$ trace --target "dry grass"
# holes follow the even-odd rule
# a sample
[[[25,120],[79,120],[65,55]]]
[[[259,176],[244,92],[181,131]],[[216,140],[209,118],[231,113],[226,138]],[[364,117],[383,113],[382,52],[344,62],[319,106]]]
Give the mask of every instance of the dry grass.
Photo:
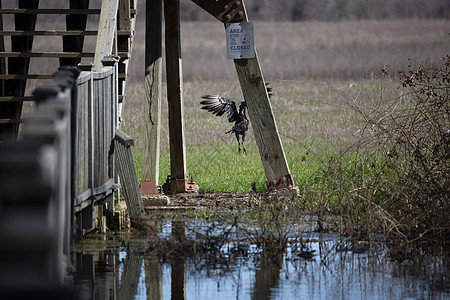
[[[393,69],[405,68],[407,58],[419,61],[429,59],[438,60],[448,51],[450,44],[449,34],[450,30],[450,21],[440,20],[392,20],[390,21],[354,21],[334,22],[255,23],[255,41],[263,72],[267,81],[282,80],[302,80],[306,79],[323,80],[346,79],[361,80],[364,76],[369,78],[387,64]],[[222,24],[214,22],[181,23],[182,43],[183,73],[185,81],[209,81],[228,80],[237,81],[233,64],[226,59],[225,31]],[[133,58],[135,66],[139,66],[135,71],[138,77],[144,76],[142,67],[144,47],[144,26],[138,26]]]
[[[277,124],[288,159],[294,156],[296,161],[288,161],[293,172],[305,172],[304,162],[297,161],[298,157],[313,157],[319,165],[323,157],[344,151],[358,139],[358,126],[364,123],[354,109],[356,104],[362,107],[376,101],[382,102],[383,97],[397,97],[401,92],[391,85],[378,79],[377,74],[387,65],[393,70],[405,68],[407,59],[439,61],[449,48],[450,40],[448,36],[449,22],[428,20],[406,20],[400,21],[351,21],[335,23],[315,22],[283,23],[255,23],[256,43],[261,66],[266,80],[270,82],[275,92],[271,102]],[[185,114],[185,134],[188,158],[191,147],[207,146],[219,154],[224,144],[228,144],[234,152],[235,141],[233,136],[223,134],[229,127],[225,119],[217,118],[199,109],[200,96],[213,92],[239,101],[242,97],[233,62],[226,59],[224,27],[217,23],[199,22],[195,23],[182,23],[183,91]],[[144,130],[144,116],[140,103],[144,102],[143,76],[144,28],[138,25],[125,107],[124,130],[136,139],[136,152],[140,153],[142,149],[141,137]],[[168,132],[166,95],[163,88],[161,154],[168,153]],[[247,144],[257,152],[251,129]]]

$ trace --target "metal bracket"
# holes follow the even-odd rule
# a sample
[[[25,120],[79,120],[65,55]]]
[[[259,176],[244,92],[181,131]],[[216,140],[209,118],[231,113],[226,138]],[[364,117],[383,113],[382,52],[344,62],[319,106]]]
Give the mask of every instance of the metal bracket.
[[[243,0],[191,0],[220,21],[224,23],[236,22],[240,22],[244,20],[246,16],[245,10],[243,4]]]
[[[169,193],[173,193],[192,192],[197,192],[199,188],[197,184],[191,179],[189,182],[188,177],[186,173],[185,179],[172,179],[170,175],[167,178],[162,188],[164,193],[168,194]]]
[[[277,178],[267,180],[266,182],[269,192],[271,191],[275,191],[284,189],[290,186],[294,186],[294,183],[293,178],[291,174],[286,174],[288,175],[281,176]]]

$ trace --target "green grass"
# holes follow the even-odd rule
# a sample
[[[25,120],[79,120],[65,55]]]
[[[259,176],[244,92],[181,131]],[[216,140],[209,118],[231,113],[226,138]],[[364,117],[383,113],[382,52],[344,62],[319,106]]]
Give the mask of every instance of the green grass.
[[[358,126],[364,123],[360,114],[353,109],[355,102],[362,103],[367,99],[354,96],[363,94],[368,98],[378,95],[380,88],[380,81],[362,81],[356,85],[352,82],[337,82],[336,85],[290,81],[277,81],[270,84],[274,89],[274,95],[271,101],[273,110],[289,167],[296,185],[302,188],[310,188],[314,181],[331,157],[352,155],[352,147],[358,138]],[[266,178],[251,126],[246,141],[247,154],[238,154],[235,136],[223,134],[230,126],[225,117],[219,118],[199,108],[200,97],[203,91],[210,90],[209,83],[185,83],[185,91],[190,96],[185,98],[185,122],[186,168],[188,173],[203,191],[252,193],[254,186],[257,192],[266,190],[265,182]],[[142,172],[142,154],[143,140],[139,138],[145,128],[140,121],[143,114],[140,106],[128,103],[126,107],[128,111],[124,117],[124,131],[135,138],[136,145],[133,150],[139,180]],[[170,173],[170,157],[169,152],[166,104],[163,100],[163,107],[161,125],[161,147],[159,184],[163,184]],[[231,99],[239,99],[239,88],[225,93]],[[143,97],[142,88],[133,88],[137,96],[128,98],[132,101]],[[398,93],[397,89],[392,86],[382,87],[391,93]],[[225,88],[219,84],[216,89],[220,95]]]
[[[237,146],[232,139],[229,143],[218,142],[207,144],[200,146],[199,145],[187,147],[186,167],[189,177],[195,181],[203,191],[248,193],[256,191],[261,192],[266,190],[264,169],[261,160],[256,144],[252,141],[247,144],[247,154],[237,153]],[[306,148],[302,151],[300,146],[293,143],[288,143],[285,147],[285,153],[295,184],[302,188],[311,188],[315,179],[329,162],[330,154],[326,152],[318,153],[310,153]],[[169,153],[165,153],[160,156],[160,165],[159,184],[163,184],[170,173],[170,157]],[[141,180],[142,168],[142,156],[140,152],[135,150],[134,157],[138,179]],[[343,163],[351,163],[358,159],[354,154],[346,154],[341,157]]]

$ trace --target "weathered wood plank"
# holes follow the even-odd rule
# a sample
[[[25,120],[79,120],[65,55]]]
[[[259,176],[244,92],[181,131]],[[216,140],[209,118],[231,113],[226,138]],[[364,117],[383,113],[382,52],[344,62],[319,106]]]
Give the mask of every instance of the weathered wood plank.
[[[131,26],[130,2],[130,1],[131,0],[119,0],[117,27],[118,30],[130,30]],[[128,52],[130,49],[130,37],[124,36],[118,36],[117,39],[117,45],[118,51],[123,52]]]
[[[102,193],[110,188],[113,175],[109,172],[113,170],[110,166],[110,147],[114,137],[114,107],[115,103],[112,99],[114,90],[112,79],[114,76],[114,67],[105,67],[93,73],[93,106],[94,116],[93,120],[94,136],[93,146],[94,148],[94,194]]]
[[[117,27],[118,30],[131,30],[133,24],[132,23],[133,18],[131,18],[130,7],[130,0],[119,0]],[[128,63],[130,63],[127,56],[120,60],[118,64],[119,78],[119,94],[124,96],[126,88],[126,76],[122,77],[119,75],[127,75],[128,71]],[[117,45],[117,51],[126,53],[131,52],[132,42],[132,34],[127,36],[125,35],[117,35],[116,43]]]
[[[121,180],[125,198],[130,216],[130,219],[133,227],[141,227],[145,225],[145,214],[138,183],[131,147],[134,143],[133,139],[116,127],[114,140],[115,150],[115,159],[119,176]]]
[[[158,185],[159,169],[161,113],[162,55],[162,0],[154,0],[152,1],[146,1],[146,25],[145,56],[145,87],[146,97],[144,105],[145,112],[143,121],[146,129],[144,140],[144,148],[142,160],[142,171],[141,192],[145,194],[157,192],[156,186]]]
[[[83,71],[79,76],[77,82],[78,85],[77,90],[79,102],[77,100],[77,139],[75,155],[75,193],[76,199],[79,201],[84,201],[90,198],[92,194],[91,186],[93,186],[92,179],[93,166],[92,147],[92,124],[93,120],[92,105],[93,100],[92,91],[92,72]]]
[[[171,164],[171,176],[172,180],[179,179],[177,180],[185,179],[186,174],[184,126],[182,87],[182,67],[181,50],[180,27],[179,0],[164,0],[166,56],[167,88],[167,93],[169,108],[170,156]]]
[[[264,168],[267,179],[271,179],[286,175],[290,173],[276,125],[272,110],[267,93],[264,80],[259,65],[257,54],[254,59],[241,59],[235,60],[235,66],[241,86],[244,98],[247,103],[249,116]],[[252,82],[251,78],[261,78],[260,83]]]
[[[102,6],[100,16],[98,32],[95,54],[94,61],[94,70],[100,69],[102,65],[101,61],[107,54],[112,54],[114,38],[115,37],[117,17],[118,4],[119,0],[113,0],[109,1],[102,1]]]
[[[290,172],[273,114],[264,79],[260,66],[257,54],[255,48],[255,58],[249,59],[235,59],[234,63],[240,83],[244,98],[247,103],[249,116],[265,172],[266,178],[269,180],[290,174]],[[244,21],[248,21],[246,17]]]
[[[118,15],[118,30],[130,30],[131,23],[130,4],[130,0],[119,0]]]

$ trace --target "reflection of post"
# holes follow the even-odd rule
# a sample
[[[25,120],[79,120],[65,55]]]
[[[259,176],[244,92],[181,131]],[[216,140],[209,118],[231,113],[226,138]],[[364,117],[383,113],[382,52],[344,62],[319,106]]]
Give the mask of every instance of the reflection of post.
[[[131,251],[129,251],[126,258],[124,263],[123,272],[121,278],[121,282],[120,286],[118,290],[118,299],[134,299],[137,293],[137,289],[141,270],[142,262],[142,258]]]
[[[94,299],[94,292],[95,288],[94,284],[95,280],[95,270],[94,257],[90,254],[76,253],[76,270],[75,275],[74,282],[78,283],[83,282],[83,284],[78,284],[74,287],[76,288],[75,293],[79,299]]]
[[[255,283],[254,288],[252,294],[252,299],[271,299],[271,293],[272,289],[278,287],[280,276],[280,272],[282,264],[283,254],[274,256],[270,262],[264,261],[264,258],[261,259],[261,264],[259,269],[255,273]]]
[[[145,267],[145,272],[147,296],[147,300],[163,300],[162,283],[162,275],[161,264],[158,257],[152,257],[148,259],[144,259]]]
[[[115,286],[114,275],[115,277],[114,271],[110,272],[106,271],[107,272],[102,273],[103,269],[99,271],[100,276],[104,277],[104,284],[100,284],[96,280],[97,286],[94,287],[95,293],[95,299],[115,299]],[[114,270],[115,262],[115,258],[114,251],[109,250],[111,251],[99,252],[99,259],[98,266],[107,266]]]
[[[171,267],[171,300],[182,300],[186,299],[186,291],[185,287],[186,281],[186,273],[185,258],[177,257],[172,260]],[[172,238],[177,241],[181,243],[185,241],[186,233],[186,229],[184,221],[172,221]]]

